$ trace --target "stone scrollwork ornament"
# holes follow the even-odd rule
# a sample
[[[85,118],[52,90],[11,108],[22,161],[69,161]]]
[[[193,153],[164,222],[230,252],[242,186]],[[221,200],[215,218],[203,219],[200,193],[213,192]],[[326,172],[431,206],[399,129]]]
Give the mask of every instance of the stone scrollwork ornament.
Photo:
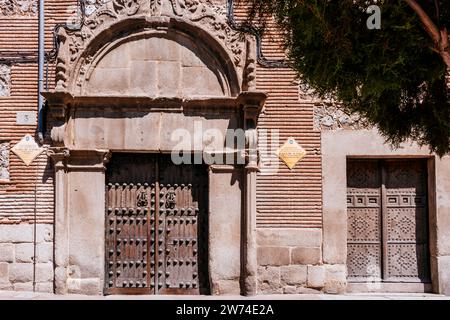
[[[140,1],[138,0],[113,0],[115,11],[120,14],[124,13],[130,16],[136,14],[139,9],[140,5]]]
[[[59,36],[60,48],[58,54],[56,71],[57,75],[57,91],[69,89],[74,85],[80,85],[84,80],[93,60],[91,55],[96,53],[91,50],[99,50],[98,42],[104,43],[96,37],[103,33],[119,22],[131,19],[144,19],[152,17],[174,18],[188,23],[206,31],[222,45],[230,57],[242,79],[247,78],[251,79],[248,73],[244,74],[244,69],[249,65],[247,53],[249,49],[245,34],[232,29],[228,24],[225,4],[220,5],[210,0],[112,0],[108,1],[96,2],[80,29],[60,29]],[[120,34],[114,34],[113,37],[120,37]]]

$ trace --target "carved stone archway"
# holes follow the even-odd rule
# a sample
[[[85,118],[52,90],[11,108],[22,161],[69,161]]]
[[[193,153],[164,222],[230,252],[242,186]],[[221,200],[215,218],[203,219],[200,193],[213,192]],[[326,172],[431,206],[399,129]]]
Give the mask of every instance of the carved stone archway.
[[[256,191],[256,173],[258,169],[257,120],[266,98],[265,94],[255,91],[255,41],[250,37],[232,30],[226,23],[224,7],[209,1],[162,0],[158,1],[112,0],[101,7],[87,19],[79,31],[60,31],[61,44],[58,59],[55,91],[43,93],[49,105],[48,120],[51,128],[52,146],[49,154],[55,162],[55,284],[58,293],[76,293],[99,294],[103,293],[104,267],[104,204],[105,167],[112,152],[171,153],[177,141],[171,141],[171,133],[181,128],[195,136],[196,125],[216,130],[226,136],[227,130],[241,129],[245,131],[246,147],[229,150],[221,142],[211,143],[215,153],[225,155],[231,153],[245,156],[244,165],[234,164],[211,165],[209,170],[210,234],[209,269],[213,294],[256,294],[256,250],[255,241]],[[193,153],[204,152],[207,144],[203,140],[199,145],[194,143],[189,150]]]

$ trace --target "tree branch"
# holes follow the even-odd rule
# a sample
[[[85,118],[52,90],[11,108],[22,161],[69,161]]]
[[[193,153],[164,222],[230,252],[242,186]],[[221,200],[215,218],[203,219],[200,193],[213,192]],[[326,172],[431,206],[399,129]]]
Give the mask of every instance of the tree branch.
[[[450,68],[450,49],[449,45],[448,32],[444,26],[440,31],[436,24],[432,20],[429,16],[417,2],[416,0],[404,0],[416,13],[419,17],[426,31],[430,36],[434,42],[445,64]]]
[[[415,0],[404,0],[416,13],[418,15],[424,26],[426,31],[435,42],[438,43],[440,39],[440,33],[438,28],[436,25],[428,15],[422,8]]]

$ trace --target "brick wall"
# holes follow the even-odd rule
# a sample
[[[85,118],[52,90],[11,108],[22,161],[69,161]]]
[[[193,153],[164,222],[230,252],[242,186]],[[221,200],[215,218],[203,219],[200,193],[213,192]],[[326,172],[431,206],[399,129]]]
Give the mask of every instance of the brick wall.
[[[51,164],[44,151],[28,168],[10,149],[26,134],[35,135],[37,123],[26,125],[16,125],[16,115],[19,110],[32,112],[37,116],[37,89],[38,67],[37,62],[38,30],[38,0],[13,1],[1,5],[0,12],[0,83],[0,144],[4,153],[0,150],[0,209],[0,290],[32,290],[34,281],[36,291],[53,292],[53,204],[54,200],[53,183],[53,172]],[[52,48],[52,33],[55,23],[65,21],[70,12],[69,5],[76,5],[77,0],[46,0],[46,52]],[[54,84],[52,80],[54,65],[49,65],[49,84]],[[36,230],[33,226],[37,221]]]
[[[322,219],[320,130],[314,130],[313,113],[314,102],[305,96],[297,84],[295,72],[287,68],[269,69],[258,65],[257,70],[257,89],[268,93],[267,105],[259,123],[261,133],[268,132],[269,152],[265,153],[262,160],[266,170],[258,176],[257,195],[257,223],[261,233],[273,231],[281,238],[288,236],[299,240],[293,244],[275,240],[259,242],[260,282],[261,293],[282,292],[298,292],[306,288],[322,289],[323,285],[320,279],[327,272],[321,264],[321,233]],[[30,167],[26,167],[14,154],[8,153],[8,164],[0,167],[7,179],[0,179],[0,289],[27,290],[36,282],[36,290],[47,291],[51,289],[47,277],[40,274],[45,270],[52,276],[49,268],[53,258],[47,254],[52,244],[53,214],[53,172],[50,161],[44,152]],[[37,125],[22,126],[16,125],[16,111],[37,111],[37,65],[35,61],[23,63],[3,63],[2,56],[17,57],[17,53],[37,58],[37,0],[29,0],[30,7],[17,7],[18,1],[11,2],[16,7],[0,10],[0,111],[0,145],[14,146],[25,134],[34,134]],[[74,11],[77,0],[46,0],[46,52],[52,49],[52,31],[56,23],[65,21]],[[291,171],[276,157],[275,150],[290,137],[294,137],[307,151],[308,155]],[[263,52],[268,59],[279,59],[285,57],[279,36],[272,25],[267,30],[263,43]],[[49,64],[49,90],[54,86],[54,63]],[[312,244],[305,244],[302,239],[303,231],[312,233]],[[314,252],[313,261],[303,261],[301,252]],[[279,261],[269,259],[272,252],[278,252],[283,255]],[[273,129],[279,133],[279,137],[271,147]],[[34,232],[33,223],[38,222],[36,236],[38,242],[34,246]],[[246,13],[238,7],[236,13],[241,19]],[[266,138],[262,134],[260,143],[264,144]],[[35,261],[29,259],[30,253],[35,257]]]

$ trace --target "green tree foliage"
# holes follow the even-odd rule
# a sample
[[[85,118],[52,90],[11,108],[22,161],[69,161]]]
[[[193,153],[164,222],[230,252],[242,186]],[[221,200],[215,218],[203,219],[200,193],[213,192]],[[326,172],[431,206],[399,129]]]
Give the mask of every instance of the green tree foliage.
[[[423,145],[429,145],[431,150],[442,156],[450,151],[450,104],[448,100],[445,79],[446,69],[450,67],[446,65],[445,55],[450,53],[446,31],[450,29],[450,0],[395,0],[373,1],[351,0],[250,0],[251,11],[249,15],[248,23],[259,23],[269,16],[275,16],[276,22],[285,32],[285,42],[290,62],[302,81],[308,84],[321,97],[334,96],[347,111],[360,113],[372,124],[379,128],[380,132],[394,145],[411,138]],[[381,9],[381,29],[368,30],[366,23],[370,15],[365,11],[371,4],[377,4]],[[411,1],[418,5],[424,12],[419,12],[411,7]],[[429,19],[434,29],[430,31],[423,18]],[[432,32],[437,30],[438,34],[433,39]]]

